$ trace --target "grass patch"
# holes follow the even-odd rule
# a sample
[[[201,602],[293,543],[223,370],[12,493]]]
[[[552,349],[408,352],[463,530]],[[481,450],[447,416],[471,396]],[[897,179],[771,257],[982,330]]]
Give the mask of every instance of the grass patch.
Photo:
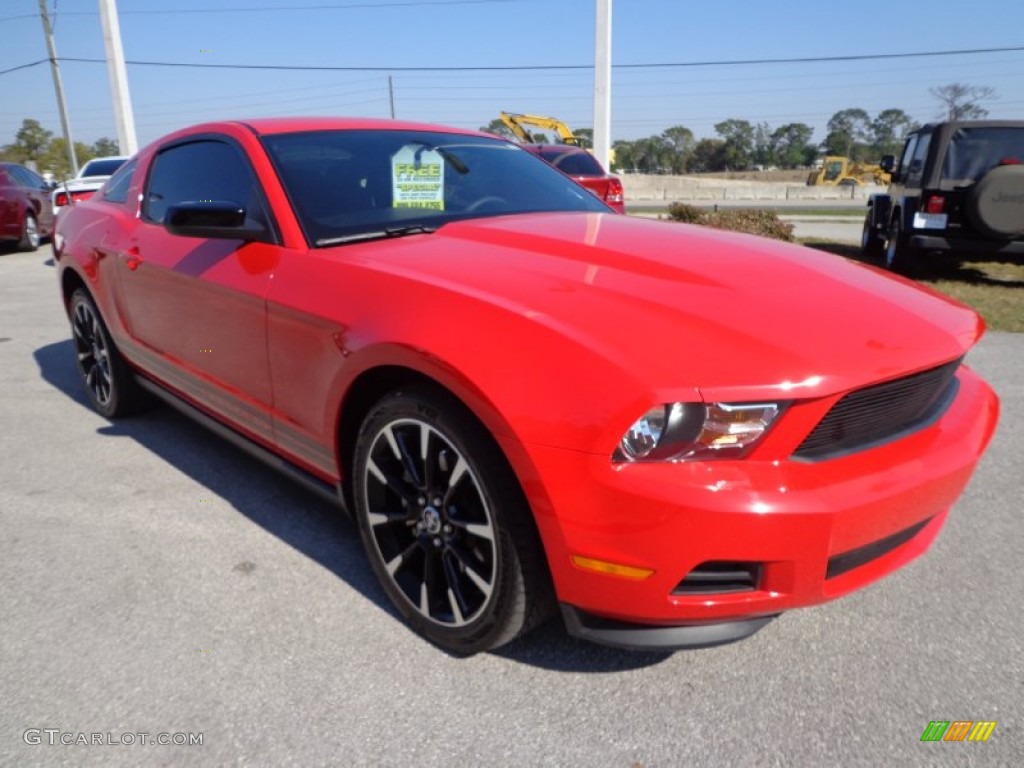
[[[949,258],[933,257],[915,277],[917,281],[927,285],[972,307],[983,316],[990,329],[1014,332],[1024,332],[1024,265],[1000,262],[959,262]],[[808,239],[801,241],[804,245],[866,263],[873,263],[863,258],[859,246],[819,240]]]
[[[729,209],[711,210],[681,203],[674,203],[669,206],[668,215],[670,219],[679,222],[707,226],[713,228],[746,233],[789,242],[793,241],[793,225],[783,221],[773,212],[762,209]]]
[[[847,217],[863,219],[865,212],[865,207],[863,203],[855,207],[826,207],[816,208],[802,207],[798,205],[786,206],[770,206],[752,204],[748,206],[736,205],[724,205],[717,203],[718,210],[765,210],[780,215],[806,217]],[[641,203],[627,203],[627,214],[660,214],[668,216],[668,205],[653,205]],[[691,204],[700,209],[712,210],[717,204],[713,202],[700,202]]]

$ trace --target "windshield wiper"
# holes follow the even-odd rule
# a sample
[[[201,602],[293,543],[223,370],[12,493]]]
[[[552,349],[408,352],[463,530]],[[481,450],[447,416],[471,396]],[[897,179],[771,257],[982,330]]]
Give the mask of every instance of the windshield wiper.
[[[430,234],[436,231],[438,227],[434,227],[422,225],[410,225],[406,226],[395,227],[352,234],[329,238],[322,238],[314,242],[316,247],[320,247],[340,244],[398,237],[415,234]]]

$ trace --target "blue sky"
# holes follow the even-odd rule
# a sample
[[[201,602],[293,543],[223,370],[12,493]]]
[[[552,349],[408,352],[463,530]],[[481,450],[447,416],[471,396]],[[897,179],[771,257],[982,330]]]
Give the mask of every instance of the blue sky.
[[[486,124],[502,110],[553,115],[578,128],[592,125],[593,72],[551,67],[593,64],[594,0],[153,0],[118,0],[126,59],[163,62],[393,68],[396,117],[475,128]],[[933,0],[927,3],[874,0],[841,3],[801,0],[702,2],[659,0],[613,0],[613,64],[627,65],[860,55],[1024,46],[1024,7],[1019,0]],[[827,119],[838,110],[858,106],[872,114],[896,106],[922,122],[936,117],[940,107],[928,89],[953,82],[995,87],[998,98],[986,104],[993,117],[1024,119],[1024,51],[893,60],[621,69],[612,74],[612,137],[627,140],[655,134],[672,125],[686,125],[700,137],[714,135],[713,124],[732,117],[777,125],[802,121],[814,127],[816,141],[824,138]],[[388,72],[228,70],[129,65],[128,72],[140,146],[176,128],[209,119],[304,114],[389,116]],[[24,117],[32,117],[57,134],[60,129],[49,66],[44,64],[0,75],[0,144],[9,143]],[[105,65],[66,61],[62,68],[75,140],[89,143],[102,136],[116,137]],[[0,0],[0,72],[47,56],[36,0]],[[97,0],[47,0],[52,13],[56,2],[56,42],[60,58],[103,58]],[[528,71],[409,71],[417,67],[535,66],[547,67]]]

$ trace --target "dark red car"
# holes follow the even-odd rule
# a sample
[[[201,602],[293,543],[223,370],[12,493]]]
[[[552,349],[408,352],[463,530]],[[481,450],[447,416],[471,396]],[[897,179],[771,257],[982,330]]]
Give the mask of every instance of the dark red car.
[[[703,228],[625,217],[521,147],[487,134],[385,120],[306,118],[210,123],[179,131],[144,148],[89,199],[61,212],[56,239],[56,275],[72,332],[74,358],[92,405],[106,417],[122,416],[154,394],[352,511],[381,587],[417,631],[452,652],[475,652],[508,642],[559,609],[573,635],[624,647],[672,648],[715,644],[746,637],[783,611],[831,600],[883,577],[925,551],[938,534],[996,427],[999,400],[963,360],[985,328],[972,309],[878,270],[799,246]]]
[[[42,239],[52,236],[54,224],[54,215],[50,195],[53,187],[38,174],[24,166],[12,163],[0,163],[0,241],[15,242],[20,250],[33,251],[37,249]]]
[[[619,178],[606,172],[599,162],[590,152],[575,146],[558,144],[523,144],[525,149],[537,155],[591,191],[599,198],[619,213],[625,213],[623,186]]]

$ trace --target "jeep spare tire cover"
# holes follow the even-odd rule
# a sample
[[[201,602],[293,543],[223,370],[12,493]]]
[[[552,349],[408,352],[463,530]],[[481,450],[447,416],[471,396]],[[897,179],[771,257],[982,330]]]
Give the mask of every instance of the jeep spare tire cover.
[[[972,224],[983,234],[996,239],[1010,239],[1015,237],[1024,236],[1024,165],[1006,165],[994,168],[975,184],[967,196],[967,212]]]

